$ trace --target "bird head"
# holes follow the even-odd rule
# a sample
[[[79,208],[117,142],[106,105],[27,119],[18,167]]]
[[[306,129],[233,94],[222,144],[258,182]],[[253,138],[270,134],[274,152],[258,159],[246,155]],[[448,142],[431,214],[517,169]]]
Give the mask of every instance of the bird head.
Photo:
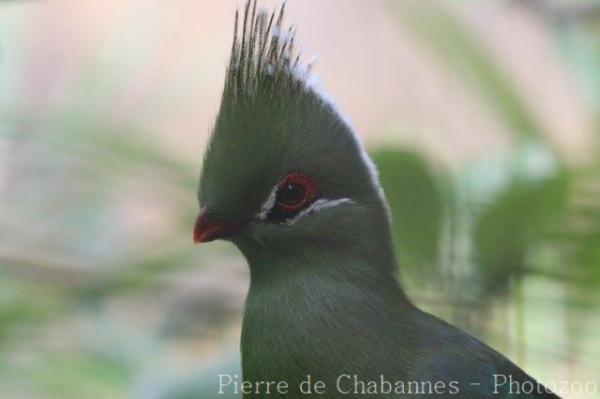
[[[282,27],[284,4],[278,12],[256,11],[256,3],[249,0],[240,18],[236,15],[234,39],[220,108],[204,160],[199,189],[200,212],[194,230],[194,242],[205,242],[225,238],[236,244],[248,258],[261,253],[289,254],[325,248],[335,248],[342,251],[354,249],[362,243],[386,240],[389,228],[387,210],[375,169],[349,124],[339,110],[311,81],[310,66],[304,66],[295,50],[294,30]]]

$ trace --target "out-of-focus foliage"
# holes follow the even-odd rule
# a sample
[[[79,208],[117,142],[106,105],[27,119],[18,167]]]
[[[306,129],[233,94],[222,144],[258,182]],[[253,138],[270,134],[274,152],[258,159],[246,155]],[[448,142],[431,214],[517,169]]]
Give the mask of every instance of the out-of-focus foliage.
[[[380,172],[380,179],[390,206],[394,222],[394,232],[397,245],[396,249],[399,262],[403,267],[415,272],[421,272],[432,271],[439,261],[438,257],[442,234],[442,226],[445,209],[443,194],[438,180],[427,161],[414,152],[406,150],[399,150],[385,149],[374,153],[373,158]],[[432,276],[423,276],[422,280],[426,280]]]
[[[483,280],[482,284],[485,291],[493,291],[497,288],[507,288],[512,277],[518,277],[528,272],[528,251],[544,242],[552,228],[556,228],[563,217],[567,199],[568,179],[565,172],[559,172],[555,175],[538,181],[518,178],[509,183],[479,215],[474,230],[477,261],[482,267]]]
[[[425,44],[430,47],[446,66],[462,77],[465,81],[470,82],[477,91],[480,97],[517,136],[538,135],[541,131],[536,120],[529,113],[522,100],[515,90],[512,83],[505,75],[502,70],[502,66],[497,64],[486,52],[475,37],[453,15],[442,7],[425,7],[415,4],[417,6],[400,8],[398,15],[403,23],[408,24]]]

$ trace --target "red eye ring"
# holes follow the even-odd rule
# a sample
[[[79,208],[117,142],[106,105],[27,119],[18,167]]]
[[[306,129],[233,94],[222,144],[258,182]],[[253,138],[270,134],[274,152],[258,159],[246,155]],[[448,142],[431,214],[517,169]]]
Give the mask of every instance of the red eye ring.
[[[279,211],[286,213],[294,213],[300,211],[315,200],[319,195],[319,188],[317,183],[309,177],[300,173],[290,173],[284,177],[278,185],[276,201],[276,205]]]

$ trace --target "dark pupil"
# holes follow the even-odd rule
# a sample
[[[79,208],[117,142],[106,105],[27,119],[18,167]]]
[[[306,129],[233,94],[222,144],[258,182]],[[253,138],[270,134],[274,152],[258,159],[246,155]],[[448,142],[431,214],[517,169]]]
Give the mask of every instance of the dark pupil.
[[[304,197],[305,191],[303,187],[299,185],[291,183],[287,183],[279,189],[278,194],[278,201],[288,205],[295,205],[301,202]]]

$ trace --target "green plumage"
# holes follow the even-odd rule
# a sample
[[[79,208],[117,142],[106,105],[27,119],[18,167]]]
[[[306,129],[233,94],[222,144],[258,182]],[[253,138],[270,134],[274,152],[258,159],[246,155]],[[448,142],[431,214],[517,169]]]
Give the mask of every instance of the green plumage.
[[[236,17],[236,32],[220,110],[204,163],[199,194],[201,206],[221,219],[246,225],[241,231],[229,238],[244,254],[251,269],[251,284],[246,303],[241,343],[243,378],[250,381],[286,381],[289,385],[288,398],[302,397],[297,386],[309,376],[326,384],[325,398],[348,397],[459,397],[463,398],[508,397],[556,397],[550,394],[528,395],[493,395],[493,374],[512,374],[517,381],[534,381],[516,366],[493,350],[459,330],[415,308],[406,298],[397,280],[388,210],[375,173],[360,143],[336,108],[308,83],[308,74],[294,50],[293,31],[282,29],[283,10],[269,15],[256,10],[256,3],[248,1],[239,24]],[[319,183],[321,197],[333,201],[330,206],[304,215],[292,224],[258,217],[282,176],[292,172],[307,175]],[[426,396],[397,393],[387,395],[345,395],[335,385],[340,375],[354,375],[365,381],[385,379],[392,382],[427,381],[459,384],[461,393]],[[267,397],[263,392],[246,397]]]

